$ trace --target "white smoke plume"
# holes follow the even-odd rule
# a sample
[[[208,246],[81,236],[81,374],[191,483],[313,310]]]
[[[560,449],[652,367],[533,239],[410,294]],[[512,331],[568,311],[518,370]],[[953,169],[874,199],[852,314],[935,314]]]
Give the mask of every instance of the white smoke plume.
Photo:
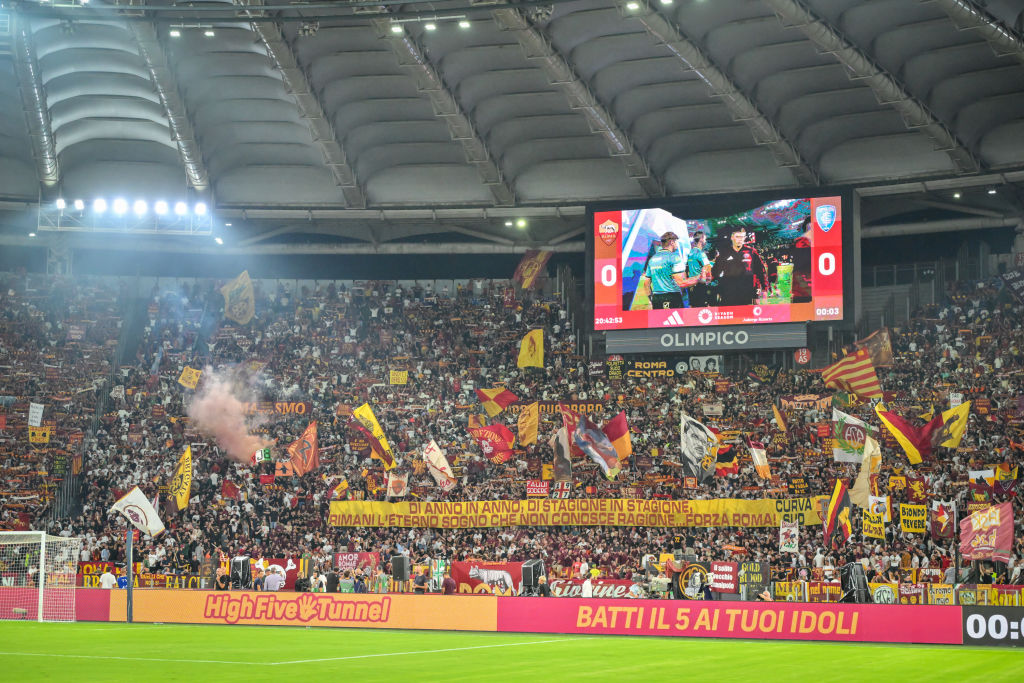
[[[227,373],[217,373],[209,365],[203,369],[203,384],[188,406],[187,411],[191,422],[202,435],[213,438],[219,447],[232,459],[247,464],[255,451],[272,446],[274,442],[251,432],[250,422],[245,414],[244,403],[253,401],[257,398],[253,387]]]

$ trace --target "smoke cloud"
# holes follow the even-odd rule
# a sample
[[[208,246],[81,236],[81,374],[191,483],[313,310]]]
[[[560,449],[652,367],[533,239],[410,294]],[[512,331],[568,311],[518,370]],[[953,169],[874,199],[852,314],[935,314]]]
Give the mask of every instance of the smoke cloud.
[[[204,381],[200,390],[194,397],[187,410],[191,422],[201,434],[214,439],[217,444],[232,459],[238,462],[248,463],[256,450],[272,446],[274,442],[250,431],[250,424],[245,413],[243,403],[256,400],[254,388],[228,374],[218,374],[208,365],[203,372]]]

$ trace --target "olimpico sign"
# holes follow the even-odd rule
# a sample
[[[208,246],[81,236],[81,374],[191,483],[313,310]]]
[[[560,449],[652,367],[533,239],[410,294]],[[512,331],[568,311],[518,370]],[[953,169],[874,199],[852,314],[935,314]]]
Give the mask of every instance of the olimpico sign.
[[[779,348],[796,348],[806,346],[807,340],[806,324],[800,323],[787,323],[767,326],[734,326],[713,328],[675,329],[668,331],[654,329],[611,331],[606,332],[606,352],[611,353],[663,353],[667,351],[713,351]]]

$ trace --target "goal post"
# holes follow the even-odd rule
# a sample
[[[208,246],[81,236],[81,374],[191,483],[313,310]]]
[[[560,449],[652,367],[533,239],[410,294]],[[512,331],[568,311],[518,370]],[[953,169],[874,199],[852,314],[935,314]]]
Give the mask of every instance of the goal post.
[[[75,621],[75,588],[78,562],[82,539],[51,536],[41,531],[1,531],[0,536],[0,620],[59,621]]]

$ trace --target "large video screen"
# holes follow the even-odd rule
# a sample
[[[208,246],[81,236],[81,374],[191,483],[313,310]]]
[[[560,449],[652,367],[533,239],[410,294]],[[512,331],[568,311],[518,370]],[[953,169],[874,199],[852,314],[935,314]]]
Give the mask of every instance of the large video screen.
[[[593,252],[594,330],[608,330],[813,321],[840,321],[844,318],[843,259],[843,204],[841,195],[830,196],[722,202],[710,209],[694,206],[593,211]],[[725,206],[732,210],[728,213],[712,213]]]

